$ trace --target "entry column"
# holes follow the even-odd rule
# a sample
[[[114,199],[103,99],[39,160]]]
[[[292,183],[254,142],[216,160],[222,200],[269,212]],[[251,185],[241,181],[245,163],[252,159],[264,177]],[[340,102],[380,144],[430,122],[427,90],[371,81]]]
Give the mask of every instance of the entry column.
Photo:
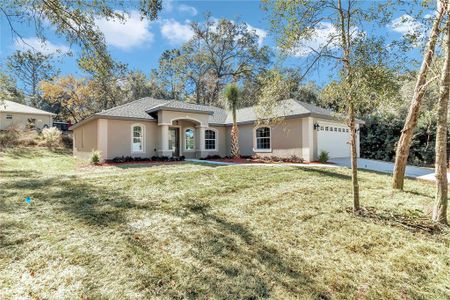
[[[198,143],[197,154],[197,158],[203,158],[207,156],[207,152],[205,149],[205,130],[207,126],[203,125],[200,125],[196,126],[198,134],[199,139]]]
[[[160,129],[160,148],[158,151],[158,155],[161,156],[165,156],[170,157],[172,156],[172,152],[169,148],[169,125],[165,124],[161,124],[159,125]]]

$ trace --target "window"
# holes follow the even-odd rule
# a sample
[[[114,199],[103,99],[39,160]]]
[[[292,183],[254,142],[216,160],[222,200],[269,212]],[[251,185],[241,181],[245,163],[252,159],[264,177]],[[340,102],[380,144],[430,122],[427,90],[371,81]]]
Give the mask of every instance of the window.
[[[334,126],[334,131],[337,132],[337,128],[335,127]]]
[[[140,125],[136,125],[132,126],[132,152],[144,152],[144,151],[143,144],[144,146],[143,139],[143,127]]]
[[[349,129],[346,129],[347,134],[349,131]]]
[[[6,119],[10,119],[9,120],[13,119],[13,116],[11,114],[7,114],[6,117]]]
[[[195,145],[194,138],[194,130],[190,128],[185,130],[185,150],[194,150]]]
[[[325,131],[328,131],[329,129],[327,125],[325,128]]]
[[[320,131],[323,131],[324,129],[324,127],[322,126],[320,126]]]
[[[208,130],[210,129],[206,130],[205,131],[205,150],[216,150],[216,132],[213,130]]]
[[[256,129],[256,149],[259,150],[270,150],[271,148],[271,131],[269,127],[261,127]]]
[[[341,128],[338,128],[338,132],[341,132]]]

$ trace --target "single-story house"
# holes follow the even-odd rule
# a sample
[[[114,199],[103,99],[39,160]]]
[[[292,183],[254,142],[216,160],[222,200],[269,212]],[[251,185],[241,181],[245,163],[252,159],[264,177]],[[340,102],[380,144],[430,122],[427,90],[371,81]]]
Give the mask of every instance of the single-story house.
[[[211,106],[191,104],[174,100],[161,100],[147,97],[97,113],[72,126],[74,141],[73,152],[76,157],[88,158],[93,150],[101,151],[102,159],[112,159],[116,157],[127,156],[147,158],[154,156],[184,156],[188,158],[199,158],[211,155],[230,156],[230,135],[232,124],[232,114],[221,108]],[[255,106],[237,110],[237,119],[239,131],[239,143],[241,155],[253,155],[287,157],[295,155],[309,161],[316,160],[321,150],[328,151],[330,157],[350,157],[350,133],[345,121],[329,110],[296,100],[290,99],[279,102],[270,115],[277,118],[277,122],[272,122],[268,125],[263,125],[261,114]],[[364,122],[357,120],[357,128]],[[359,156],[359,133],[357,147]]]
[[[5,100],[0,100],[0,130],[6,130],[12,128],[20,130],[31,127],[35,128],[40,129],[53,126],[53,118],[55,114],[42,110],[26,105],[11,101]]]

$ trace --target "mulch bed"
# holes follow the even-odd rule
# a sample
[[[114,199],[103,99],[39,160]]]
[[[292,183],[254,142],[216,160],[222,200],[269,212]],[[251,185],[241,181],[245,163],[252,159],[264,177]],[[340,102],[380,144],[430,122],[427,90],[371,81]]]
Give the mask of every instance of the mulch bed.
[[[157,161],[149,160],[147,161],[139,161],[121,162],[116,162],[118,163],[112,162],[106,162],[99,164],[96,165],[98,166],[116,166],[121,165],[140,164],[172,164],[181,163],[185,161]]]
[[[291,162],[275,161],[271,160],[253,159],[246,159],[242,158],[236,159],[227,159],[223,158],[225,159],[206,159],[206,161],[212,161],[230,163],[243,164],[254,163],[275,164],[288,164],[295,163],[308,165],[309,164],[334,164],[332,163],[322,163],[317,161],[307,162]]]

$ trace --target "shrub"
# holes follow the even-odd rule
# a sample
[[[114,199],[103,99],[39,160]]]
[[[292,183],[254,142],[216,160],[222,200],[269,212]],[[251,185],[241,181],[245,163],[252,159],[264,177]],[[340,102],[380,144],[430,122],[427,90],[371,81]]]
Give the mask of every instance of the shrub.
[[[28,147],[37,145],[39,140],[39,134],[34,130],[26,130],[28,131],[23,131],[18,133],[18,136],[17,145]]]
[[[329,152],[322,150],[319,155],[319,159],[318,157],[319,162],[324,163],[326,163],[329,159]]]
[[[66,134],[62,134],[62,143],[64,147],[68,149],[72,149],[73,147],[73,139],[72,135]]]
[[[44,143],[47,147],[52,148],[57,147],[61,145],[61,138],[62,134],[60,130],[59,129],[55,127],[50,127],[52,128],[44,128],[42,131],[42,138]]]
[[[90,159],[90,163],[96,165],[98,165],[100,163],[101,159],[101,155],[100,151],[94,151],[94,149],[91,153]]]
[[[8,129],[8,130],[0,132],[0,148],[10,147],[16,145],[18,141],[19,137],[19,134],[17,130],[13,129]]]

